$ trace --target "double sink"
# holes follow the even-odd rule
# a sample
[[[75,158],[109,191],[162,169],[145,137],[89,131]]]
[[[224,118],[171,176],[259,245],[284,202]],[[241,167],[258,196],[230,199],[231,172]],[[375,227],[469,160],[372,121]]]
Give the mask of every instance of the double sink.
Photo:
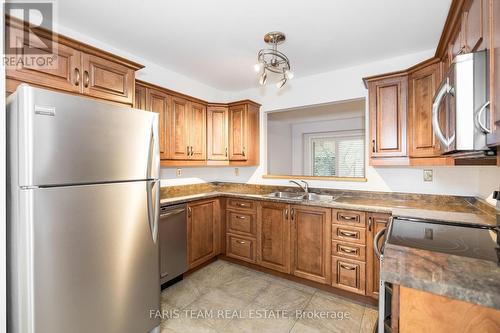
[[[314,193],[294,192],[275,192],[265,195],[269,197],[298,201],[304,201],[302,200],[317,202],[327,202],[334,201],[335,197],[331,195],[319,194]]]

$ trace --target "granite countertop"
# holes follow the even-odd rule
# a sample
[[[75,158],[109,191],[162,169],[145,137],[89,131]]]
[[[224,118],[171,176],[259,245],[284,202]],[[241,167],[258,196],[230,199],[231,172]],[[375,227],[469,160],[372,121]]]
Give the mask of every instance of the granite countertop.
[[[490,261],[453,255],[395,245],[387,244],[384,250],[384,256],[381,273],[381,278],[388,282],[460,300],[467,302],[500,310],[500,267],[498,263]]]
[[[232,197],[326,207],[331,208],[386,213],[401,217],[486,226],[500,225],[500,212],[480,199],[471,197],[376,192],[311,189],[311,192],[329,194],[336,198],[332,201],[301,201],[269,197],[265,195],[277,191],[297,191],[295,187],[286,187],[224,183],[210,183],[196,185],[178,186],[162,188],[161,205],[179,204],[207,198],[222,197]],[[381,277],[386,281],[484,306],[500,309],[500,266],[494,262],[417,249],[389,244],[385,249]]]
[[[315,189],[311,189],[311,192],[333,195],[335,200],[319,201],[295,200],[271,197],[267,194],[277,191],[296,191],[298,188],[260,185],[254,185],[227,183],[210,183],[206,184],[186,185],[162,188],[161,205],[172,205],[221,196],[280,202],[295,204],[308,205],[330,208],[355,210],[380,213],[387,213],[398,216],[422,219],[456,222],[467,224],[488,225],[497,225],[496,212],[494,208],[479,201],[475,198],[451,196],[390,193],[355,191],[346,191]]]

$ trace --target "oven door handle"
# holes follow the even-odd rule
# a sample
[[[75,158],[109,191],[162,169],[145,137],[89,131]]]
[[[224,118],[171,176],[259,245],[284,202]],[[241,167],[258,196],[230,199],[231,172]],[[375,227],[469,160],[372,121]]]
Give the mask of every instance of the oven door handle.
[[[386,228],[383,228],[375,235],[373,243],[374,252],[378,259],[380,260],[382,255],[383,255],[383,249],[384,245],[383,244],[379,250],[378,245],[378,243],[381,237],[385,234],[386,230]]]

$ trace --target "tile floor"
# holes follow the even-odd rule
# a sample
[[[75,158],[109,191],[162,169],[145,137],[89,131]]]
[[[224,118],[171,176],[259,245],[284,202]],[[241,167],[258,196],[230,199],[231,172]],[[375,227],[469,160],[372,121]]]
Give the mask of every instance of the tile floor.
[[[178,283],[162,291],[162,316],[161,333],[199,333],[254,332],[263,333],[270,332],[274,333],[289,332],[295,333],[330,332],[372,332],[377,316],[377,310],[321,290],[300,284],[224,261],[218,260],[194,273]]]

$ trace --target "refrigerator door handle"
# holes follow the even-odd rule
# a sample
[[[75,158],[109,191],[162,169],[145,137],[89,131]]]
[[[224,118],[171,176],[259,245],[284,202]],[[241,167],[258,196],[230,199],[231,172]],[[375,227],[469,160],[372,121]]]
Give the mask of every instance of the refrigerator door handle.
[[[148,214],[148,219],[152,236],[153,242],[156,243],[158,236],[158,228],[160,203],[159,201],[160,195],[160,191],[159,180],[147,181],[147,192]]]
[[[159,117],[154,117],[151,129],[151,133],[149,145],[148,160],[147,169],[147,173],[146,175],[147,179],[157,179],[159,176],[159,167],[160,169],[159,160],[159,150],[158,133],[157,131],[158,125],[157,121]]]

